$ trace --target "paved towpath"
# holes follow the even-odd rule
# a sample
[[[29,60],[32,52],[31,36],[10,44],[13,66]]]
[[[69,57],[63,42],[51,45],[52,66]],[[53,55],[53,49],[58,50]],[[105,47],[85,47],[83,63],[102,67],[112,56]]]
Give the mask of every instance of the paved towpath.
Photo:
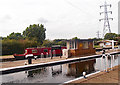
[[[83,84],[81,83],[86,83],[86,85],[88,85],[89,82],[89,85],[93,85],[91,84],[95,85],[92,83],[96,83],[96,84],[97,85],[97,83],[104,83],[105,84],[106,83],[111,83],[115,84],[116,83],[120,83],[119,79],[120,77],[120,65],[118,66],[116,66],[113,68],[114,69],[108,72],[103,72],[105,71],[101,72],[100,72],[96,74],[94,74],[90,76],[85,79],[84,78],[80,79],[70,82],[67,84],[64,85],[69,85],[71,83],[75,83],[73,84],[77,83],[81,84],[79,83]],[[102,84],[100,84],[102,85],[104,85]]]

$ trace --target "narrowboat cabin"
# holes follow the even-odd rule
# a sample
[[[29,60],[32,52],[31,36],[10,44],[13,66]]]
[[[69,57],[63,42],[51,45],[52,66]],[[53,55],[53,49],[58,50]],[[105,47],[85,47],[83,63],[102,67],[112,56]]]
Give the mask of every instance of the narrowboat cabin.
[[[65,49],[66,49],[66,47],[62,47],[59,45],[55,45],[57,46],[54,46],[46,48],[26,48],[24,54],[14,54],[14,57],[17,59],[25,59],[25,56],[29,54],[33,54],[33,59],[35,55],[36,56],[38,57],[36,58],[44,58],[49,57],[53,56],[51,57],[56,56],[62,56],[62,50]]]
[[[89,54],[95,54],[96,50],[95,52],[94,43],[95,42],[91,39],[75,39],[73,40],[67,40],[67,44],[68,56],[69,57],[79,56]]]

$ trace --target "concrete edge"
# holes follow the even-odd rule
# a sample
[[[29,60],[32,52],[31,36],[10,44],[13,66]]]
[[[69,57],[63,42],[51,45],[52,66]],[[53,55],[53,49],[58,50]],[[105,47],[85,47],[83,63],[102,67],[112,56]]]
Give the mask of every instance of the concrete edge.
[[[76,81],[80,79],[83,79],[83,75],[82,77],[76,78],[72,80],[62,83],[64,84],[71,83],[71,82]],[[95,74],[100,73],[102,71],[97,71],[97,72],[86,75],[86,77],[88,77]]]

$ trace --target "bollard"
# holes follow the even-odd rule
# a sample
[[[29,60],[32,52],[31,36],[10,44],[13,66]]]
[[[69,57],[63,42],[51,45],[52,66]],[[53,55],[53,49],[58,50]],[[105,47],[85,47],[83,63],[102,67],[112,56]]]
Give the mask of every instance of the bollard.
[[[86,72],[83,72],[83,77],[86,78]]]
[[[106,58],[106,72],[108,72],[107,68],[108,70],[108,55],[104,58]]]
[[[111,57],[112,58],[110,54],[108,52],[107,57],[108,58],[110,58],[109,68],[110,68],[109,71],[112,69],[112,61]]]
[[[48,57],[48,53],[46,53],[46,59]]]
[[[114,40],[112,40],[112,49],[114,49]]]
[[[102,54],[101,61],[101,71],[103,71],[103,56]]]
[[[114,60],[115,60],[115,56],[113,55],[113,64],[112,62],[113,66],[115,61]],[[112,70],[114,70],[113,68]]]
[[[62,57],[62,53],[60,49],[60,58],[62,58],[61,55]]]
[[[41,58],[44,58],[44,54],[42,52],[41,54]]]
[[[23,63],[26,65],[27,65],[27,62]]]
[[[52,55],[52,51],[51,50],[49,52],[50,54],[51,60],[53,56]]]
[[[49,50],[49,57],[51,57],[51,50]]]
[[[35,60],[37,60],[37,56],[34,56]]]
[[[111,70],[113,70],[113,56],[111,56]]]
[[[102,54],[101,63],[101,67],[103,72],[104,71],[106,67],[105,63],[106,65],[105,60],[105,59],[102,59],[106,57],[106,55],[104,54]],[[104,62],[102,61],[104,60]],[[103,68],[103,66],[104,66],[104,67]]]
[[[53,57],[56,57],[56,53],[54,49],[53,52]]]

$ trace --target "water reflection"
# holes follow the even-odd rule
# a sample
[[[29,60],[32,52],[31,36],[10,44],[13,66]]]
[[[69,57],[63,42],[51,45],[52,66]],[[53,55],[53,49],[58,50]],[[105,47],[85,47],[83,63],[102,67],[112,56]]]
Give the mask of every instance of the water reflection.
[[[44,74],[43,75],[47,73],[45,72],[49,72],[49,74],[53,75],[50,77],[60,76],[58,75],[62,74],[62,71],[64,74],[66,69],[67,71],[65,75],[66,76],[70,77],[69,76],[77,77],[82,76],[83,71],[84,71],[88,74],[95,71],[94,65],[96,62],[96,60],[94,59],[92,60],[85,61],[72,63],[71,64],[67,64],[64,66],[64,70],[62,66],[63,65],[59,65],[50,67],[45,67],[35,70],[33,70],[25,72],[26,74],[27,72],[27,77],[34,77],[35,75],[42,74],[40,75]]]
[[[41,74],[45,74],[47,72],[47,68],[45,67],[42,68],[34,70],[26,71],[24,72],[27,73],[27,77],[34,77],[36,75]]]
[[[93,60],[92,60],[81,62],[78,63],[78,62],[72,64],[68,64],[68,68],[67,71],[68,71],[66,75],[67,76],[72,76],[77,77],[82,76],[82,74],[84,71],[88,74],[94,72],[95,70],[94,65],[96,61],[94,58]]]
[[[59,76],[57,75],[62,74],[62,65],[57,66],[60,68],[56,69],[53,67],[51,67],[52,75],[52,77]]]

